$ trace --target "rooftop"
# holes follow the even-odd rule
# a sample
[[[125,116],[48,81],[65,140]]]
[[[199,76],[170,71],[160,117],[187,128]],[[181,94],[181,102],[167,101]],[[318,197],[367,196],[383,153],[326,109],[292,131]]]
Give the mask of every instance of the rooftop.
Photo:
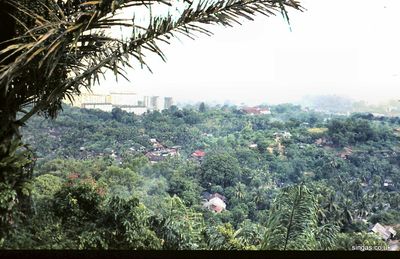
[[[193,155],[191,156],[198,157],[203,157],[207,154],[203,151],[201,150],[197,150],[191,154]]]
[[[388,226],[386,227],[378,223],[376,223],[371,230],[373,232],[379,235],[382,239],[386,241],[387,240],[393,238],[396,234],[396,232],[392,227]]]

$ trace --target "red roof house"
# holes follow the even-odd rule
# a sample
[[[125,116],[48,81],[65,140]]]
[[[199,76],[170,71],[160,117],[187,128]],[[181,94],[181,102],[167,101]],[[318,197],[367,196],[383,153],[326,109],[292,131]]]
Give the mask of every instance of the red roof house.
[[[193,154],[192,152],[192,156],[198,158],[203,158],[206,154],[204,151],[200,150],[196,150]]]
[[[271,114],[270,110],[268,108],[252,107],[243,107],[241,110],[245,113],[251,115],[267,114]]]

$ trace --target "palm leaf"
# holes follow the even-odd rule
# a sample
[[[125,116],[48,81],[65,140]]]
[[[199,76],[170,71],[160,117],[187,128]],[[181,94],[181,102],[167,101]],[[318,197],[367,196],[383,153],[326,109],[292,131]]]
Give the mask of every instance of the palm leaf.
[[[0,89],[5,94],[6,98],[12,98],[21,92],[25,99],[19,99],[16,105],[22,107],[32,104],[32,111],[24,115],[20,121],[24,122],[37,112],[42,111],[50,116],[54,117],[67,93],[80,93],[79,87],[90,88],[94,81],[107,70],[112,70],[115,76],[121,76],[125,77],[124,68],[130,66],[132,59],[138,61],[142,67],[148,67],[146,60],[146,53],[153,53],[159,56],[162,60],[166,60],[165,54],[159,46],[159,42],[169,43],[170,39],[183,35],[193,39],[198,34],[213,35],[210,31],[202,26],[210,24],[230,26],[236,23],[240,24],[241,19],[252,20],[257,13],[269,16],[281,11],[288,22],[286,7],[302,11],[301,5],[296,1],[272,0],[225,0],[205,1],[201,0],[196,4],[185,0],[185,9],[178,18],[168,15],[151,17],[148,25],[142,25],[135,19],[121,19],[114,16],[115,12],[144,6],[148,8],[155,3],[170,7],[174,1],[154,0],[118,0],[87,1],[77,6],[67,7],[50,0],[38,0],[34,2],[26,0],[9,0],[10,4],[17,10],[15,16],[19,24],[19,33],[16,38],[11,40],[0,52],[2,58],[0,62]],[[106,30],[112,30],[116,26],[120,26],[133,29],[130,39],[122,40],[116,37],[106,36]],[[6,64],[1,63],[10,58],[14,58],[14,62]]]
[[[317,244],[314,233],[317,223],[317,210],[315,198],[305,185],[302,184],[297,186],[290,186],[283,189],[281,191],[274,202],[274,205],[271,209],[269,219],[267,225],[267,229],[263,245],[263,249],[292,250],[310,250],[315,249]]]

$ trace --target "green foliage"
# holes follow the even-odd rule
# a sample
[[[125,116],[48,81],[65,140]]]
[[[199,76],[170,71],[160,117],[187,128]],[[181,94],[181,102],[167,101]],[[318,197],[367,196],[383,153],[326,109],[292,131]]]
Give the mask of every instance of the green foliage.
[[[337,239],[337,245],[335,246],[335,250],[345,250],[349,251],[354,250],[361,250],[357,248],[357,246],[366,247],[371,247],[373,251],[374,250],[386,250],[387,245],[386,242],[382,241],[379,236],[373,233],[359,232],[361,233],[342,233],[338,234]]]
[[[63,227],[60,220],[56,219],[49,215],[41,212],[39,215],[35,215],[25,224],[20,226],[19,228],[13,229],[13,233],[9,235],[4,244],[3,248],[8,249],[77,249],[75,243],[77,235],[72,238],[69,237]]]
[[[219,185],[223,188],[231,186],[240,179],[241,171],[237,159],[233,157],[226,153],[220,152],[215,152],[207,155],[201,167],[202,177],[202,184],[204,188],[215,185]]]
[[[140,250],[155,249],[160,249],[162,244],[161,240],[157,237],[155,232],[151,230],[150,221],[151,214],[146,207],[135,198],[125,199],[115,196],[113,196],[108,200],[103,221],[101,223],[105,230],[105,237],[107,241],[109,249],[136,249]]]
[[[341,146],[349,145],[353,145],[359,143],[371,141],[384,141],[388,140],[392,138],[388,128],[386,127],[375,125],[367,120],[361,119],[351,119],[349,118],[343,121],[339,120],[332,120],[328,125],[328,134],[331,138],[334,144]]]
[[[235,231],[233,227],[230,223],[224,223],[226,224],[211,227],[206,229],[205,236],[207,244],[207,248],[213,250],[240,250],[244,248],[241,243],[236,237],[239,232]]]
[[[104,198],[99,192],[100,192],[95,183],[90,178],[85,180],[72,180],[67,183],[66,186],[54,194],[53,205],[55,216],[59,217],[62,220],[63,224],[70,225],[74,227],[82,226],[86,222],[94,221],[98,216],[101,210],[102,202]]]
[[[129,197],[134,194],[136,187],[142,185],[138,174],[128,168],[122,168],[115,166],[111,165],[104,171],[99,179],[99,183],[102,183],[107,186],[107,191],[121,197]]]
[[[1,143],[0,147],[2,155],[7,152],[8,156],[5,157],[1,156],[0,165],[1,171],[5,174],[1,177],[5,179],[3,181],[8,181],[7,177],[6,172],[15,172],[22,168],[23,168],[32,163],[31,156],[32,156],[31,152],[26,145],[23,145],[22,141],[17,139],[13,139],[8,147],[3,143]]]
[[[287,8],[302,10],[301,6],[296,1],[246,1],[242,0],[185,2],[177,4],[184,8],[177,19],[171,14],[168,8],[173,2],[158,0],[135,1],[135,0],[82,1],[22,0],[0,1],[1,16],[0,21],[4,28],[0,40],[0,108],[0,160],[1,182],[6,182],[5,190],[15,190],[19,199],[12,199],[15,205],[28,206],[25,183],[30,180],[29,170],[25,170],[30,161],[23,153],[17,154],[15,151],[21,137],[18,129],[37,113],[54,119],[62,108],[62,101],[67,98],[71,103],[76,95],[80,95],[84,87],[87,91],[109,69],[116,76],[125,76],[124,67],[132,67],[132,59],[142,66],[148,67],[145,61],[146,52],[156,54],[165,60],[164,54],[158,46],[159,42],[168,42],[179,33],[191,38],[194,33],[212,35],[211,31],[201,26],[212,24],[230,26],[234,23],[239,23],[240,18],[251,19],[257,13],[268,16],[279,10],[288,22]],[[120,19],[115,16],[117,11],[133,10],[133,17],[141,10],[133,7],[142,7],[150,9],[148,13],[148,24],[143,26],[137,19]],[[4,198],[0,201],[9,204],[0,204],[0,228],[11,224],[9,209],[11,193],[0,194]],[[133,123],[135,119],[119,109],[114,109],[111,116],[116,122]],[[132,32],[131,36],[123,39],[110,33],[115,26],[127,28]],[[159,8],[165,8],[166,15],[154,17],[151,8],[152,4],[160,4]],[[195,114],[185,115],[186,123],[194,124],[200,122],[200,117]],[[84,137],[79,134],[70,136],[80,147],[84,141]],[[84,128],[81,133],[89,136],[93,131]],[[72,153],[76,146],[66,148]],[[92,146],[95,150],[100,150],[102,146]]]
[[[262,247],[264,249],[287,250],[314,250],[321,247],[318,243],[317,237],[325,232],[330,232],[323,229],[318,229],[317,224],[317,204],[314,196],[306,186],[302,184],[301,185],[291,186],[283,188],[280,193],[276,198],[272,207],[269,213],[269,218],[266,227],[266,232],[264,241]]]
[[[202,189],[198,182],[195,178],[188,176],[186,173],[179,170],[175,170],[177,171],[172,172],[167,179],[169,184],[168,192],[171,196],[175,195],[181,198],[183,202],[187,205],[193,205],[199,203],[199,192],[200,194]]]
[[[203,248],[203,238],[202,234],[204,230],[205,225],[201,214],[185,206],[181,199],[176,196],[168,198],[162,203],[160,208],[155,212],[157,213],[153,218],[152,222],[153,228],[157,234],[162,240],[163,249],[174,250],[190,250]]]
[[[32,205],[34,213],[38,216],[38,214],[42,214],[42,212],[47,210],[52,207],[53,201],[55,194],[59,192],[63,187],[63,180],[59,177],[52,175],[48,174],[44,174],[34,178],[32,182]],[[43,217],[47,217],[45,214]]]
[[[12,223],[13,214],[13,210],[15,205],[17,202],[17,193],[15,189],[13,187],[6,183],[0,183],[0,204],[1,218],[0,218],[2,223],[1,225],[8,223]]]
[[[34,200],[40,200],[44,199],[49,198],[51,199],[62,187],[62,181],[59,177],[52,175],[48,174],[44,174],[34,178],[33,183],[33,190],[32,195]]]
[[[31,185],[30,181],[32,174],[32,170],[33,164],[31,151],[17,138],[9,140],[9,146],[1,140],[0,145],[0,227],[3,231],[0,232],[0,241],[4,238],[11,226],[15,225],[16,221],[22,220],[23,214],[29,212],[29,197],[31,190]]]
[[[400,220],[400,212],[396,210],[390,210],[386,211],[380,211],[370,217],[369,220],[372,224],[378,223],[386,225],[390,225],[399,224]]]
[[[161,240],[157,237],[155,232],[151,230],[150,221],[151,214],[149,210],[135,198],[124,199],[119,197],[113,196],[106,200],[100,197],[98,193],[93,188],[92,184],[82,183],[76,183],[75,186],[63,186],[61,190],[56,193],[53,208],[49,207],[38,208],[38,214],[35,214],[27,223],[17,230],[5,241],[4,248],[58,249],[161,249]]]
[[[339,156],[343,150],[330,143],[329,131],[313,134],[303,120],[309,121],[311,115],[306,112],[289,109],[281,113],[265,116],[243,116],[232,107],[209,107],[201,114],[196,107],[179,110],[174,108],[162,112],[148,113],[141,116],[126,113],[117,121],[112,114],[79,109],[65,106],[65,110],[55,121],[47,121],[34,117],[24,134],[32,143],[32,148],[40,154],[32,183],[33,214],[24,222],[16,221],[19,227],[3,239],[3,248],[74,249],[282,249],[294,249],[337,250],[338,233],[359,233],[367,231],[370,223],[398,224],[397,210],[400,204],[398,195],[400,172],[396,148],[398,141],[393,136],[398,125],[390,122],[380,125],[363,117],[378,134],[381,130],[390,135],[387,139],[360,141],[352,145],[352,153],[345,158]],[[149,138],[156,138],[163,144],[171,146],[180,144],[180,156],[151,164],[143,154],[152,148]],[[219,214],[203,208],[202,194],[206,191],[212,193],[218,192],[226,197],[227,210]],[[189,156],[199,148],[206,152],[206,158],[199,162]],[[285,131],[292,133],[290,141],[279,140],[274,134]],[[323,116],[319,115],[313,127],[326,128],[329,123],[322,120]],[[284,186],[306,182],[308,191],[299,186],[290,191]],[[315,143],[318,138],[326,139],[319,144]],[[347,118],[336,118],[344,123]],[[116,157],[110,156],[113,149]]]
[[[243,250],[255,250],[259,249],[262,242],[264,238],[265,231],[265,227],[258,225],[260,224],[253,223],[249,220],[244,220],[239,226],[238,230],[236,231],[235,236],[241,245]]]
[[[314,235],[315,235],[317,244],[316,250],[334,250],[337,248],[336,245],[338,241],[338,235],[340,231],[340,227],[338,225],[334,224],[325,224],[327,225],[319,226],[318,228]]]

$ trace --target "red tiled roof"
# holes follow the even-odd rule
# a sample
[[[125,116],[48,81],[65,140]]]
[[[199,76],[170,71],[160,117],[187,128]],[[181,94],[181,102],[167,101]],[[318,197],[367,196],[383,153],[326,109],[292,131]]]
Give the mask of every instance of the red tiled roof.
[[[243,111],[247,113],[259,113],[259,110],[257,108],[249,107],[245,107],[247,108],[243,108]]]
[[[67,176],[69,179],[76,179],[80,177],[80,174],[76,173],[72,173]]]
[[[247,113],[254,114],[261,114],[263,112],[267,112],[270,110],[267,108],[251,107],[245,107],[241,109],[243,110],[243,111]]]
[[[203,157],[207,154],[203,151],[201,150],[196,150],[193,154],[192,152],[192,156],[199,157]]]
[[[211,195],[210,198],[211,199],[217,197],[221,199],[222,201],[226,202],[227,198],[226,200],[226,197],[218,193],[215,193]]]

